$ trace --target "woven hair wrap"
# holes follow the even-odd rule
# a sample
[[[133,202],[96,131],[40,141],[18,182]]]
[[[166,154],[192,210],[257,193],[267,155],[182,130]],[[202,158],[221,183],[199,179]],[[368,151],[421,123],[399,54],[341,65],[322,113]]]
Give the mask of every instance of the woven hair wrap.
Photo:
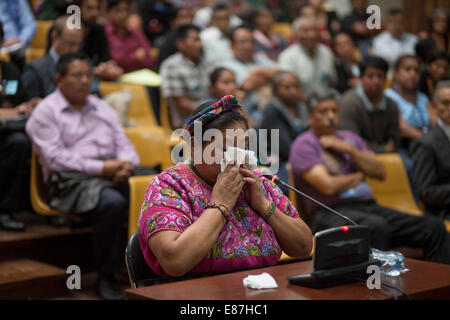
[[[194,133],[194,127],[195,123],[201,123],[204,127],[215,119],[222,113],[226,111],[232,111],[241,112],[242,106],[238,102],[237,98],[231,95],[226,95],[218,101],[212,105],[208,107],[202,111],[197,113],[190,118],[187,122],[185,128],[187,130],[192,134]]]

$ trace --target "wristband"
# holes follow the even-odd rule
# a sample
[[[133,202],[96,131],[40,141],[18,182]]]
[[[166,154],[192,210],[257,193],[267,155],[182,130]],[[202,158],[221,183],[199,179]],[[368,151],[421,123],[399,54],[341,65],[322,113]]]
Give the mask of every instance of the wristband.
[[[275,203],[273,202],[271,202],[271,206],[269,212],[265,215],[264,220],[266,220],[267,221],[275,211],[276,207]]]
[[[227,220],[229,219],[230,215],[229,211],[227,210],[225,205],[217,205],[214,203],[209,203],[206,207],[207,209],[210,208],[218,209],[222,214],[225,218]]]

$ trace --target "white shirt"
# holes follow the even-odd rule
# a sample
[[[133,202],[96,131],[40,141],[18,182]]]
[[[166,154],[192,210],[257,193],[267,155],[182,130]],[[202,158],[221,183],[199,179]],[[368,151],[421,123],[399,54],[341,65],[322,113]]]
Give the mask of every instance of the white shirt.
[[[314,56],[310,56],[306,49],[301,44],[296,43],[281,52],[278,60],[279,66],[282,70],[290,71],[296,74],[300,81],[302,91],[308,95],[313,91],[321,87],[331,87],[337,80],[332,51],[327,47],[321,44],[318,45]]]
[[[204,51],[204,54],[206,58],[212,61],[225,61],[231,59],[233,55],[231,48],[231,42],[216,26],[211,26],[201,32],[200,35]]]
[[[381,57],[387,61],[390,65],[392,67],[400,56],[407,54],[415,55],[415,47],[418,41],[418,37],[412,34],[408,33],[403,33],[401,39],[394,38],[389,32],[385,31],[375,37],[373,41],[373,49],[374,55]]]

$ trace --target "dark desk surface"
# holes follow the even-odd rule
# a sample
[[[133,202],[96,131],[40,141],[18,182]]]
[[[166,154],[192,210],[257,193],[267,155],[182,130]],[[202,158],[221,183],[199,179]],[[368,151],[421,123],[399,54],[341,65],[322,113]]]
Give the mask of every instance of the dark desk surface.
[[[184,300],[370,300],[391,299],[390,295],[384,290],[369,290],[365,282],[353,283],[325,289],[314,289],[293,285],[288,282],[287,277],[312,272],[312,260],[301,262],[275,266],[189,280],[126,290],[126,298],[131,299]],[[450,266],[417,260],[405,259],[406,267],[410,270],[398,277],[382,277],[382,283],[393,285],[402,289],[414,299],[450,299]],[[255,275],[266,271],[274,277],[278,285],[278,289],[255,290],[244,287],[242,279],[249,275]],[[399,297],[399,292],[389,289]],[[401,299],[406,298],[402,295]]]

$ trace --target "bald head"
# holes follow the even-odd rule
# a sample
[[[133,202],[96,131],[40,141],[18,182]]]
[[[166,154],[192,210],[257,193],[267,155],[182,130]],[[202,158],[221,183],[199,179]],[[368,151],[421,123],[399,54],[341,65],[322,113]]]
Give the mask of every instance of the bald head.
[[[53,30],[51,34],[52,47],[58,55],[62,55],[67,53],[76,52],[80,50],[83,40],[84,33],[83,31],[84,29],[82,25],[80,29],[72,29],[68,28],[67,23],[68,15],[64,15],[56,19],[53,26]]]

